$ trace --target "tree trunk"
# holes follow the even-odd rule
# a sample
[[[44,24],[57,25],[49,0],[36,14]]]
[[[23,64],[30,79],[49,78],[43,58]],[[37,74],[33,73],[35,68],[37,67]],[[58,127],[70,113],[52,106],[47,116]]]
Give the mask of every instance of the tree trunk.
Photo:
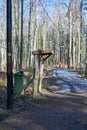
[[[34,98],[38,96],[38,92],[39,78],[39,74],[40,64],[40,60],[38,56],[36,54],[34,57],[34,66],[33,64],[34,68],[34,77],[33,90],[33,96]]]
[[[21,0],[21,37],[20,50],[20,64],[19,69],[22,69],[22,65],[23,57],[23,0]]]
[[[85,76],[87,76],[87,24],[86,26],[86,60],[85,64],[86,62],[85,69]]]
[[[34,49],[35,51],[37,47],[37,43],[38,33],[38,0],[36,0],[35,11],[35,27],[34,40]]]
[[[45,16],[47,16],[45,11],[44,10],[44,15],[43,26],[44,24],[43,29],[43,33],[44,31],[43,36],[43,49],[46,49],[47,47],[46,40],[47,28],[47,17]],[[44,8],[46,8],[46,0],[44,0]]]
[[[69,33],[70,31],[70,35],[69,48],[69,65],[70,63],[69,68],[70,70],[72,66],[72,50],[71,52],[72,48],[72,15],[71,11],[69,11],[70,15],[69,16],[70,23],[69,28],[70,26],[69,31],[70,29]]]
[[[80,39],[79,38],[80,42],[79,40],[80,43],[80,70],[81,72],[82,64],[82,12],[83,0],[81,0],[80,5],[80,35],[79,33]]]
[[[31,63],[31,18],[32,4],[32,0],[30,0],[30,3],[29,14],[28,27],[28,38],[27,51],[27,60],[26,58],[27,62],[26,60],[27,65],[26,63],[27,66],[26,67],[29,71],[29,67]]]

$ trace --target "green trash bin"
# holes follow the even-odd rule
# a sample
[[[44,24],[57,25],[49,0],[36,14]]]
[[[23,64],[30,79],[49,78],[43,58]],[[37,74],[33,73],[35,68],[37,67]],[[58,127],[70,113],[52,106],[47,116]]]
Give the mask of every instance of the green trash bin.
[[[14,93],[20,94],[22,92],[23,86],[23,81],[24,75],[22,70],[19,71],[14,74]]]

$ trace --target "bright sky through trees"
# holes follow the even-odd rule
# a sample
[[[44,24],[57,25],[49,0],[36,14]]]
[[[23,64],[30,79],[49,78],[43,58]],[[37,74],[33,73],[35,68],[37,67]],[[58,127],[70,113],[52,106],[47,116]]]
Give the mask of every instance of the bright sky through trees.
[[[66,10],[69,8],[67,8],[69,5],[69,0],[46,0],[46,10],[51,17],[53,14],[53,9],[57,3],[62,3],[60,4],[65,3],[66,3],[67,7],[66,6]],[[87,20],[87,10],[85,8],[85,11],[83,6],[83,12],[86,24],[87,22],[86,23]],[[3,0],[0,0],[0,10],[2,10],[3,8]],[[44,0],[39,0],[39,5],[41,6],[43,6]],[[30,3],[29,2],[29,0],[24,0],[25,3]],[[85,1],[87,0],[83,0],[83,4]],[[0,16],[1,18],[1,13]],[[24,12],[26,13],[26,11]],[[26,15],[28,14],[24,14]],[[27,4],[27,5],[28,5],[29,4]],[[41,5],[41,4],[42,4],[43,5]],[[42,8],[43,8],[44,7],[42,7]],[[62,9],[62,11],[63,11],[63,10]],[[1,12],[2,11],[0,11],[0,12]]]

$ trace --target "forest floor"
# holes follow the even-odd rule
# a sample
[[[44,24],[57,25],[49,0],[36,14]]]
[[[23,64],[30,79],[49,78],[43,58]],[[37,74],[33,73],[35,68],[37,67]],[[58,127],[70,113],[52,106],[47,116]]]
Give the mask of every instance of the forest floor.
[[[46,74],[43,79],[43,87],[42,94],[36,99],[32,99],[31,92],[32,94],[32,91],[31,86],[28,87],[26,91],[25,95],[17,96],[14,101],[13,108],[9,110],[6,110],[6,106],[3,105],[3,101],[0,105],[0,130],[87,130],[87,86],[86,82],[87,84],[86,78],[85,80],[75,73],[73,72],[69,72],[66,70],[65,70],[57,68],[55,69],[48,70]]]

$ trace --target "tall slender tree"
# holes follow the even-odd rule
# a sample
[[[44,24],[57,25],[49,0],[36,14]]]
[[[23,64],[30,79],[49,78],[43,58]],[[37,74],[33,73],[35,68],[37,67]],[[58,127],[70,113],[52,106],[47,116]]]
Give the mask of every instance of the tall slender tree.
[[[20,64],[19,69],[22,69],[22,65],[23,57],[23,0],[21,0],[21,36],[20,49]]]
[[[27,62],[26,64],[28,65],[26,67],[28,70],[31,63],[31,19],[32,5],[33,1],[31,0],[30,0],[29,5],[29,13],[28,26],[28,38],[27,51],[27,60],[26,58]]]
[[[34,33],[34,50],[38,49],[37,48],[37,44],[38,32],[38,0],[35,0],[35,20]]]

